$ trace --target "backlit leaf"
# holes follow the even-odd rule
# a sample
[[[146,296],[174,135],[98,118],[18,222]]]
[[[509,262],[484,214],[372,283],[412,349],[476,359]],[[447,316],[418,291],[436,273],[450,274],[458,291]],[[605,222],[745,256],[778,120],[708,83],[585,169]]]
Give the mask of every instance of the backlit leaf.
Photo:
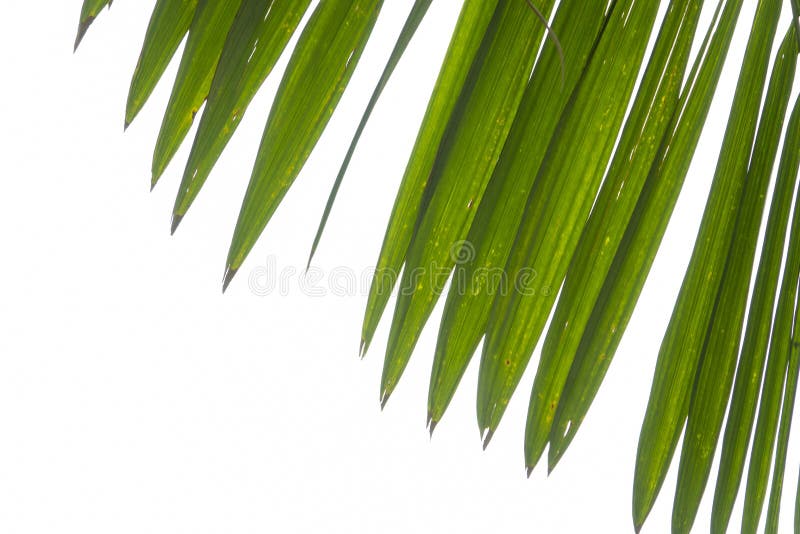
[[[167,109],[162,123],[154,153],[152,168],[152,186],[156,183],[177,150],[191,126],[195,115],[207,96],[221,51],[232,22],[241,2],[240,0],[200,0],[190,28],[186,45]]]
[[[353,73],[382,6],[382,0],[329,0],[319,4],[302,34],[288,66],[269,117],[248,188],[242,206],[229,250],[223,287],[228,284],[245,259],[309,156],[337,105]]]
[[[528,196],[558,121],[582,73],[602,28],[607,6],[600,2],[587,3],[583,0],[565,0],[559,7],[554,17],[553,31],[559,38],[564,55],[562,77],[562,63],[556,43],[548,38],[532,75],[502,154],[480,204],[466,241],[470,246],[469,255],[457,263],[448,295],[438,339],[429,390],[429,424],[433,426],[440,420],[484,332],[494,296],[497,291],[509,290],[503,268],[521,220]]]
[[[693,255],[660,350],[638,448],[634,481],[633,517],[635,528],[640,528],[648,514],[662,485],[688,413],[690,394],[721,280],[736,221],[736,208],[740,204],[773,42],[780,12],[780,0],[760,0],[757,10],[717,168]]]
[[[219,60],[184,172],[173,210],[172,233],[175,231],[204,184],[217,160],[238,126],[250,102],[269,74],[298,26],[311,0],[243,0],[233,22]]]
[[[197,0],[158,0],[151,17],[145,37],[144,43],[138,60],[129,91],[125,119],[125,128],[129,126],[142,108],[158,82],[188,30],[193,19],[195,10],[197,6]]]

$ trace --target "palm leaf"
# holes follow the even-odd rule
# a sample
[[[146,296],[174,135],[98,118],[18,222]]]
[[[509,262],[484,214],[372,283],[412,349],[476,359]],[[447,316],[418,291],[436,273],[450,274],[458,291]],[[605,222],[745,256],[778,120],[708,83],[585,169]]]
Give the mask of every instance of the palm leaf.
[[[366,354],[406,257],[423,203],[423,198],[428,187],[435,159],[468,76],[470,68],[477,55],[483,37],[492,19],[498,0],[466,0],[455,29],[440,73],[432,94],[395,201],[369,293],[362,331],[361,348],[362,355]]]
[[[151,186],[155,185],[182,142],[190,127],[198,110],[207,97],[218,60],[229,29],[241,0],[216,1],[200,0],[190,27],[186,45],[173,89],[158,137],[153,157]]]
[[[585,324],[631,215],[634,207],[678,103],[678,97],[703,2],[673,3],[663,23],[643,79],[603,185],[570,265],[554,317],[545,340],[531,396],[526,431],[526,462],[529,469],[534,467],[548,442],[556,410],[569,373],[580,337],[575,334],[577,325]]]
[[[394,71],[424,18],[433,0],[416,0],[383,72],[368,103],[343,162],[334,182],[317,231],[312,244],[307,265],[311,263],[321,239],[334,203],[343,180],[361,137],[370,117]]]
[[[638,300],[684,182],[720,80],[744,0],[719,0],[687,77],[704,1],[465,0],[405,171],[389,221],[369,294],[362,330],[362,355],[367,351],[394,288],[400,280],[381,381],[382,404],[396,388],[441,292],[449,287],[430,376],[428,419],[431,431],[442,417],[483,337],[476,411],[485,446],[491,440],[543,333],[544,341],[529,402],[525,441],[525,463],[530,473],[549,444],[548,465],[553,469],[576,436],[609,367]],[[704,493],[729,401],[711,524],[714,533],[726,530],[749,455],[743,523],[746,533],[757,529],[771,479],[766,531],[777,532],[800,360],[797,297],[800,268],[800,208],[792,208],[800,163],[800,104],[796,103],[787,127],[772,197],[768,193],[793,85],[800,42],[798,0],[759,0],[710,194],[687,273],[660,350],[637,455],[634,488],[634,527],[640,529],[660,490],[682,432],[686,428],[673,511],[673,532],[689,532]],[[156,0],[127,100],[126,128],[143,107],[181,43],[186,42],[153,155],[151,185],[159,180],[203,108],[173,210],[173,233],[202,188],[252,100],[301,24],[312,0]],[[224,289],[242,266],[320,138],[347,87],[381,11],[382,0],[322,0],[316,4],[293,49],[270,113],[228,253]],[[313,258],[343,179],[374,108],[431,5],[431,0],[415,0],[335,178],[310,254]],[[775,56],[768,88],[767,77],[782,4],[790,4],[795,17]],[[95,18],[111,0],[84,0],[75,47]],[[794,525],[800,525],[800,487]],[[765,243],[757,263],[754,256],[760,239]],[[766,228],[759,224],[769,204]],[[544,325],[556,306],[549,331]]]
[[[84,0],[80,15],[78,29],[74,45],[76,51],[89,28],[102,9],[107,6],[111,6],[113,0]]]
[[[691,391],[710,323],[735,225],[736,208],[740,205],[771,48],[780,12],[780,1],[760,0],[758,6],[717,169],[693,255],[660,351],[638,448],[634,486],[634,522],[637,527],[642,525],[653,504],[662,484],[687,416]]]
[[[459,244],[465,238],[509,132],[523,94],[544,29],[533,12],[523,2],[501,1],[487,32],[469,78],[469,93],[462,94],[456,114],[451,120],[449,137],[441,149],[432,172],[436,184],[426,211],[421,216],[414,240],[409,249],[397,303],[392,322],[381,384],[381,399],[384,404],[395,387],[410,357],[420,333],[445,285],[446,278],[460,254]]]
[[[712,101],[722,69],[722,60],[730,44],[742,1],[719,3],[709,31],[687,81],[678,106],[654,164],[651,169],[587,323],[579,333],[581,338],[557,411],[551,436],[550,461],[554,465],[574,438],[608,369],[638,300],[686,176]]]
[[[300,38],[280,87],[266,127],[253,172],[242,206],[229,250],[223,287],[225,288],[239,268],[313,149],[354,71],[381,7],[382,0],[332,0],[320,3]]]
[[[204,184],[217,160],[238,126],[250,102],[274,66],[300,22],[309,5],[311,0],[281,1],[243,0],[232,24],[221,53],[209,91],[207,100],[183,175],[173,210],[172,233],[175,231]]]
[[[689,409],[686,437],[683,447],[674,511],[674,529],[683,532],[690,530],[705,487],[731,387],[743,322],[751,272],[767,190],[789,100],[796,64],[796,37],[792,26],[785,38],[772,71],[772,77],[760,121],[760,125],[734,231],[737,238],[731,243],[711,325],[708,331]]]
[[[627,107],[627,97],[632,92],[658,8],[656,4],[626,0],[615,4],[593,55],[550,144],[547,155],[531,192],[520,229],[506,265],[506,271],[515,290],[496,296],[489,321],[479,374],[478,395],[478,424],[488,443],[496,429],[537,343],[596,195]]]
[[[607,6],[600,2],[587,4],[581,0],[565,0],[555,14],[553,30],[559,37],[564,55],[562,62],[555,42],[549,41],[545,44],[521,103],[515,121],[466,239],[472,248],[467,250],[468,256],[458,259],[446,303],[436,349],[429,391],[429,423],[433,428],[440,421],[472,356],[484,334],[494,295],[507,284],[502,268],[506,261],[522,218],[527,199],[546,151],[548,143],[593,50],[602,27]]]
[[[797,282],[800,275],[800,209],[795,209],[791,227],[790,243],[783,275],[764,376],[757,420],[754,435],[746,487],[742,528],[744,532],[753,532],[757,530],[767,489],[771,463],[780,415],[780,407],[792,343],[792,334],[795,304],[798,292]]]
[[[125,129],[131,124],[148,99],[190,27],[199,0],[158,0],[150,20],[141,53],[130,86],[125,116]]]

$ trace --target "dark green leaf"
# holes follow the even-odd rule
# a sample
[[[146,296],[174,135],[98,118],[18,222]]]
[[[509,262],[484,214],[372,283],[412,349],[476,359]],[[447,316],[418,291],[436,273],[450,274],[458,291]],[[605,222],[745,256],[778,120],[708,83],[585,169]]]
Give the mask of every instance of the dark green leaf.
[[[572,259],[555,313],[545,340],[531,395],[525,438],[526,464],[530,470],[535,466],[547,444],[555,414],[584,327],[604,281],[646,178],[660,147],[678,103],[679,95],[703,2],[699,0],[683,0],[671,3],[612,161],[589,220]]]
[[[341,185],[362,134],[371,115],[386,86],[420,24],[424,18],[433,0],[416,0],[382,74],[366,108],[338,174],[336,178],[327,202],[309,254],[308,265],[310,265],[320,241],[329,216]]]
[[[173,210],[172,232],[174,232],[204,184],[216,162],[238,126],[250,102],[269,74],[295,31],[308,7],[310,0],[243,0],[229,32],[219,60],[182,179]]]
[[[319,4],[302,34],[288,66],[269,117],[251,178],[238,219],[228,255],[223,288],[228,284],[245,259],[309,156],[337,105],[353,73],[382,6],[382,0],[329,0]]]
[[[190,127],[196,114],[207,97],[218,60],[229,29],[242,0],[200,0],[189,33],[186,45],[168,106],[162,123],[154,153],[152,168],[152,185],[154,186],[179,147]]]
[[[441,148],[433,173],[436,187],[409,250],[391,327],[381,383],[381,400],[384,404],[395,388],[412,354],[413,349],[454,265],[462,253],[462,246],[514,120],[532,69],[545,27],[526,3],[515,0],[501,0],[471,73],[474,85],[468,95],[462,95],[463,101],[453,120],[452,130],[446,145]],[[539,3],[545,16],[549,15],[553,1]]]
[[[780,140],[793,83],[797,60],[797,43],[793,25],[791,26],[776,57],[755,143],[734,232],[735,237],[729,250],[711,325],[707,337],[689,409],[686,434],[683,444],[673,515],[673,531],[688,533],[694,521],[710,471],[733,381],[756,248],[769,183]]]
[[[140,56],[131,82],[126,109],[125,122],[126,129],[130,125],[149,97],[191,25],[198,0],[158,0],[151,17]]]
[[[523,214],[527,198],[559,119],[583,71],[603,24],[606,7],[602,2],[587,3],[583,0],[565,0],[554,15],[553,32],[558,35],[564,52],[563,73],[558,48],[552,40],[547,41],[532,75],[502,154],[479,207],[466,241],[472,246],[464,262],[458,261],[448,295],[437,344],[429,391],[429,422],[433,427],[440,420],[484,332],[494,295],[508,286],[502,268],[506,261]]]
[[[634,482],[633,514],[635,527],[639,529],[644,522],[661,487],[687,416],[691,391],[731,242],[748,166],[771,51],[781,7],[781,0],[760,0],[758,6],[716,172],[692,258],[659,353],[649,401],[639,441]]]
[[[92,23],[104,7],[108,5],[110,7],[112,3],[112,0],[84,0],[79,20],[79,25],[75,41],[74,48],[76,50]]]
[[[489,321],[479,374],[478,395],[478,423],[488,442],[497,427],[537,343],[598,190],[627,108],[657,13],[659,4],[626,0],[615,3],[606,27],[568,108],[562,118],[531,192],[521,226],[506,266],[510,291],[496,296]]]
[[[477,54],[484,35],[492,19],[498,0],[466,0],[463,7],[447,52],[416,141],[398,192],[386,232],[369,294],[362,331],[361,354],[365,354],[371,342],[406,257],[423,203],[423,199],[440,145],[444,138],[458,99],[462,92],[471,66]]]

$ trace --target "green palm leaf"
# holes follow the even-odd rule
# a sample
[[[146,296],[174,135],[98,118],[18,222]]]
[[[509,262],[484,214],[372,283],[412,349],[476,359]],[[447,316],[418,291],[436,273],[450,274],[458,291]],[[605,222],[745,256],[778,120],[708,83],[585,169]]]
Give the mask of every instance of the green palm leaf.
[[[455,29],[440,73],[432,94],[395,201],[369,293],[362,331],[361,348],[362,355],[366,354],[404,262],[416,227],[416,222],[423,207],[423,198],[428,187],[435,160],[467,78],[471,66],[476,57],[484,35],[492,19],[498,0],[466,0]]]
[[[319,244],[340,187],[356,148],[370,117],[395,69],[399,63],[405,51],[424,18],[433,0],[416,0],[383,72],[366,108],[335,181],[327,202],[316,234],[313,241],[307,265],[310,265]]]
[[[153,157],[151,186],[154,186],[179,147],[190,127],[198,110],[207,97],[218,60],[229,29],[241,0],[223,0],[218,1],[200,0],[190,27],[186,45],[170,99],[159,134]]]
[[[772,484],[770,495],[766,527],[765,531],[770,534],[777,533],[779,525],[780,507],[788,449],[788,444],[797,391],[798,375],[800,371],[800,338],[798,334],[798,308],[796,304],[794,312],[795,319],[791,341],[790,354],[786,377],[783,401],[781,408],[780,423],[774,462]]]
[[[515,290],[496,297],[487,329],[486,339],[480,368],[478,390],[478,424],[488,443],[495,431],[535,347],[559,288],[600,184],[627,106],[627,97],[632,91],[658,7],[654,4],[627,0],[615,3],[606,27],[567,110],[562,118],[530,195],[526,211],[505,269]]]
[[[220,56],[209,91],[208,97],[188,159],[173,210],[172,232],[174,233],[208,177],[214,165],[238,126],[250,102],[271,71],[299,24],[311,0],[279,1],[243,0],[232,24]]]
[[[707,116],[722,69],[722,62],[731,40],[742,1],[719,3],[713,22],[689,77],[669,130],[644,186],[584,331],[558,407],[551,436],[550,464],[557,462],[575,436],[606,373],[632,314],[666,229],[668,218],[674,208]]]
[[[603,185],[572,260],[555,314],[545,341],[531,396],[526,431],[526,464],[530,470],[534,467],[548,442],[555,414],[580,338],[575,333],[586,321],[604,280],[640,192],[678,103],[678,97],[703,2],[688,1],[671,4],[634,103]]]
[[[686,177],[720,80],[744,0],[718,0],[709,26],[701,28],[703,0],[560,0],[464,0],[392,209],[367,302],[360,351],[365,355],[396,284],[400,280],[379,391],[384,404],[397,386],[442,291],[448,289],[430,377],[427,417],[431,432],[443,416],[481,339],[485,338],[478,377],[477,416],[485,447],[493,436],[543,333],[544,341],[529,402],[524,452],[529,475],[548,446],[548,468],[553,469],[574,439],[602,383],[636,305]],[[772,478],[765,530],[777,533],[800,359],[797,296],[800,273],[800,209],[795,205],[800,157],[800,103],[789,119],[772,196],[767,195],[795,78],[800,39],[799,0],[758,0],[715,176],[691,260],[659,353],[636,460],[633,511],[635,529],[641,528],[661,488],[685,427],[673,512],[673,532],[690,532],[705,491],[725,414],[728,410],[712,513],[712,532],[726,531],[749,456],[742,531],[756,532]],[[186,43],[153,154],[151,185],[156,185],[201,113],[173,210],[173,233],[189,210],[253,99],[302,22],[312,0],[156,0],[128,94],[125,127],[138,115],[184,38]],[[319,140],[346,89],[381,12],[382,0],[319,0],[301,32],[273,103],[227,256],[224,290],[245,261]],[[356,130],[334,183],[309,255],[313,258],[343,179],[374,108],[433,2],[415,0]],[[795,18],[775,55],[768,90],[766,82],[782,4],[791,5]],[[84,0],[75,47],[93,21],[110,0]],[[800,487],[794,525],[800,531]],[[699,30],[706,34],[692,60]],[[764,239],[760,259],[755,261],[757,242]],[[766,228],[760,219],[769,204]],[[549,331],[543,329],[555,305]]]
[[[190,27],[199,0],[158,0],[150,20],[142,50],[130,86],[125,116],[125,129],[131,124],[148,99]]]
[[[717,170],[693,255],[659,354],[649,402],[639,442],[634,485],[634,522],[638,529],[643,523],[661,487],[689,410],[689,398],[711,318],[735,224],[736,207],[740,205],[771,48],[780,12],[780,1],[761,0],[758,7],[719,161]]]
[[[508,284],[502,269],[506,261],[523,214],[527,199],[546,151],[548,143],[591,54],[604,21],[607,6],[603,2],[586,3],[582,0],[566,0],[555,13],[553,30],[559,37],[564,55],[563,59],[554,40],[545,44],[521,103],[515,121],[466,239],[472,248],[467,250],[468,256],[458,261],[448,295],[436,349],[429,391],[429,424],[433,427],[439,422],[485,330],[494,295]]]
[[[426,211],[422,214],[414,240],[409,250],[390,332],[381,385],[381,399],[384,404],[397,384],[424,325],[445,285],[446,279],[461,252],[458,245],[466,236],[518,109],[544,28],[527,5],[518,1],[501,0],[470,75],[468,93],[462,93],[456,115],[451,119],[450,134],[440,150],[433,174],[436,185]]]
[[[763,111],[734,232],[737,237],[731,244],[714,312],[712,323],[707,336],[689,410],[674,510],[674,529],[681,532],[689,531],[700,503],[710,469],[732,382],[743,322],[751,272],[767,190],[789,100],[796,63],[796,38],[793,26],[788,33],[778,54]]]
[[[103,8],[112,4],[112,0],[84,0],[81,11],[79,20],[79,24],[74,46],[75,51],[76,50],[91,25]]]
[[[308,157],[331,116],[348,83],[382,6],[382,0],[330,0],[319,4],[302,34],[287,69],[268,120],[251,179],[242,206],[229,250],[223,288],[227,286],[241,265]]]
[[[800,271],[800,209],[795,209],[791,228],[790,241],[769,348],[751,454],[745,496],[742,532],[756,532],[759,522],[766,493],[780,414],[780,407],[792,345],[795,304],[798,292],[797,284]]]

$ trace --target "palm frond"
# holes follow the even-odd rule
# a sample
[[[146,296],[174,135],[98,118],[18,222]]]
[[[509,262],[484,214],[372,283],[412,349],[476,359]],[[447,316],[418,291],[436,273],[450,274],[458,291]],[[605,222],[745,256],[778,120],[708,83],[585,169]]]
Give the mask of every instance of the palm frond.
[[[709,32],[693,67],[668,131],[660,149],[660,154],[651,169],[585,328],[560,402],[554,429],[559,429],[551,440],[551,453],[556,461],[574,437],[602,382],[638,300],[685,179],[721,75],[723,59],[730,44],[742,2],[728,2],[722,10],[720,4],[712,23],[713,33]]]
[[[732,384],[737,352],[742,330],[750,278],[767,191],[789,101],[796,64],[796,37],[792,26],[784,40],[773,68],[772,77],[760,120],[760,124],[734,230],[735,237],[730,246],[712,321],[706,339],[689,409],[686,436],[681,458],[678,487],[675,500],[675,524],[683,531],[688,531],[695,517],[710,470]]]
[[[440,145],[444,145],[447,131],[471,67],[477,56],[482,39],[492,19],[498,0],[490,0],[486,2],[466,2],[460,15],[437,81],[433,91],[397,195],[375,271],[375,276],[370,288],[362,332],[361,349],[362,356],[366,354],[404,262],[416,228],[416,222],[420,213],[425,211],[426,193],[435,186],[435,177],[432,172]]]
[[[467,250],[468,256],[457,261],[442,320],[431,377],[429,399],[429,422],[433,427],[440,421],[472,356],[485,332],[493,299],[497,292],[507,290],[509,283],[503,269],[523,216],[527,200],[559,120],[581,76],[603,27],[607,6],[602,2],[587,3],[579,1],[565,2],[555,15],[552,30],[558,34],[564,54],[563,69],[554,41],[546,42],[535,67],[502,153],[466,239],[472,248]]]
[[[730,248],[744,184],[769,62],[769,58],[780,12],[780,2],[767,0],[759,2],[716,172],[693,254],[659,354],[651,393],[639,443],[634,486],[634,522],[637,527],[642,525],[654,502],[663,482],[688,414],[692,389],[711,325],[728,252]]]
[[[461,253],[460,244],[467,234],[512,124],[534,62],[544,29],[528,6],[522,2],[501,2],[486,35],[449,126],[448,136],[440,149],[431,175],[435,184],[426,211],[420,216],[414,239],[409,249],[390,331],[381,387],[381,399],[384,404],[397,383],[410,357],[420,333],[445,285],[447,276]],[[542,8],[548,14],[553,2]]]
[[[529,402],[524,452],[529,475],[547,448],[551,471],[572,443],[602,383],[635,308],[687,175],[723,72],[744,0],[597,0],[465,0],[396,197],[368,296],[360,352],[367,353],[393,291],[397,289],[379,395],[384,404],[395,390],[442,292],[448,290],[430,377],[427,419],[431,432],[443,416],[482,339],[476,418],[486,447],[494,435],[541,337],[545,337]],[[744,495],[743,531],[757,530],[771,481],[766,531],[777,532],[800,359],[797,296],[800,273],[800,212],[796,197],[800,151],[800,102],[786,121],[800,49],[799,0],[758,0],[714,179],[687,272],[660,350],[636,459],[633,508],[634,528],[641,528],[660,491],[684,430],[673,511],[673,532],[691,531],[725,423],[711,524],[714,533],[726,530],[750,455]],[[136,118],[184,39],[185,46],[154,151],[151,186],[158,182],[190,130],[196,114],[201,114],[173,210],[173,233],[189,210],[255,96],[295,34],[299,34],[270,113],[227,256],[224,288],[240,269],[319,140],[346,89],[381,12],[381,0],[190,0],[157,0],[127,98],[126,126]],[[433,1],[415,0],[343,159],[310,251],[310,263],[366,125]],[[109,0],[86,0],[80,15],[76,45]],[[789,5],[795,17],[776,48],[780,14]],[[709,26],[701,26],[703,9],[714,10]],[[776,161],[780,160],[771,197],[768,193]]]
[[[593,209],[571,261],[555,314],[545,340],[531,396],[526,433],[526,459],[529,470],[533,468],[547,445],[561,394],[564,389],[580,338],[575,334],[577,325],[585,324],[631,215],[648,173],[655,159],[676,107],[702,5],[697,2],[685,2],[668,11],[618,145]]]

